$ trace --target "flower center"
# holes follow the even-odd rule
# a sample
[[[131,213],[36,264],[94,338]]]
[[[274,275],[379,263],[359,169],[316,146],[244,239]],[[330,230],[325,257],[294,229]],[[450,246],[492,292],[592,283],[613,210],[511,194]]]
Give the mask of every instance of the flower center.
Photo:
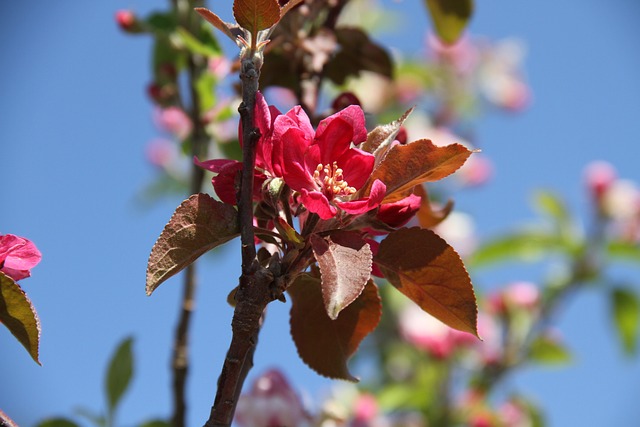
[[[313,174],[313,177],[317,184],[322,188],[323,192],[329,200],[338,196],[348,196],[353,194],[357,191],[354,187],[350,187],[343,177],[343,170],[337,166],[337,162],[334,162],[330,165],[326,165],[318,164]]]

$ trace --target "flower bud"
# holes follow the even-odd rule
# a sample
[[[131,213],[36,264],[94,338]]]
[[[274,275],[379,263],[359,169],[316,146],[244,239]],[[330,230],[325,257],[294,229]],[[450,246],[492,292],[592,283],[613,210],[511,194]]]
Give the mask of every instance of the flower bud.
[[[134,13],[130,10],[126,10],[118,10],[115,14],[115,19],[119,27],[124,31],[128,33],[138,33],[143,31],[138,20]]]

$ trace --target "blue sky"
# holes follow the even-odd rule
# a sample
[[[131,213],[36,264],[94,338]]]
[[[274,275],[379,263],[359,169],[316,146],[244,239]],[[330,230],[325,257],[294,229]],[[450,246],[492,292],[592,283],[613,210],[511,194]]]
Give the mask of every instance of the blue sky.
[[[158,134],[151,120],[151,107],[143,90],[149,79],[149,41],[146,37],[129,38],[119,32],[112,18],[116,9],[128,7],[143,13],[166,4],[159,0],[96,1],[89,3],[67,0],[39,2],[4,2],[0,7],[0,179],[3,201],[0,213],[0,232],[21,235],[33,240],[43,253],[43,261],[23,285],[37,308],[43,327],[41,347],[42,368],[35,364],[7,331],[1,331],[0,406],[22,426],[29,426],[49,415],[70,414],[78,405],[97,410],[103,409],[102,376],[107,360],[117,342],[129,335],[135,336],[136,376],[122,408],[121,425],[131,425],[153,416],[169,416],[170,403],[168,362],[180,288],[178,279],[164,285],[150,298],[144,295],[145,268],[149,250],[180,199],[174,199],[143,209],[135,201],[140,189],[153,180],[154,172],[144,159],[144,144]],[[491,186],[457,195],[457,207],[475,215],[481,235],[490,235],[532,217],[528,198],[536,187],[552,188],[566,197],[574,211],[585,211],[586,203],[580,180],[584,164],[600,158],[614,163],[623,177],[640,181],[637,165],[640,139],[640,31],[637,26],[640,8],[634,0],[588,1],[569,0],[555,3],[479,2],[470,30],[494,38],[517,36],[528,44],[526,68],[534,99],[529,109],[520,115],[491,114],[477,124],[477,132],[485,153],[495,162],[496,174]],[[578,359],[570,368],[528,370],[507,384],[531,394],[547,411],[551,426],[631,425],[640,415],[640,363],[622,356],[610,326],[606,302],[597,291],[588,291],[569,302],[559,321],[559,329]],[[212,262],[203,263],[193,334],[190,425],[198,425],[207,417],[219,371],[229,339],[231,312],[224,299],[239,275],[238,246],[229,243]],[[297,387],[315,391],[331,385],[300,362],[288,334],[288,306],[276,304],[269,310],[252,377],[269,366],[283,366]],[[419,0],[403,0],[389,5],[406,13],[410,22],[390,38],[400,49],[417,49],[428,23]],[[522,278],[517,269],[493,272],[496,282]],[[638,286],[638,271],[631,270],[627,277]],[[218,8],[230,8],[230,2],[220,2]]]

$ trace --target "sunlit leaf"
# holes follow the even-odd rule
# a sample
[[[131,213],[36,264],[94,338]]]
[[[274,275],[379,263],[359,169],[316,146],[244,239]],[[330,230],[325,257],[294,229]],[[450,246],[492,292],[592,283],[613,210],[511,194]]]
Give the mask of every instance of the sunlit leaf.
[[[185,28],[179,27],[176,32],[177,36],[179,37],[179,41],[183,44],[186,49],[193,53],[202,55],[206,57],[217,57],[221,55],[220,50],[213,46],[206,44],[201,41],[187,30]]]
[[[38,355],[40,332],[40,323],[35,309],[26,294],[14,280],[0,271],[0,323],[4,324],[9,330],[25,348],[29,353],[36,363],[40,364]]]
[[[140,425],[140,427],[171,427],[172,424],[166,421],[162,420],[150,420]]]
[[[359,147],[364,151],[371,153],[375,153],[380,148],[386,147],[394,141],[401,127],[413,110],[415,108],[411,108],[404,113],[399,119],[387,124],[378,126],[368,133],[366,141]]]
[[[195,87],[197,91],[198,95],[200,111],[208,111],[214,106],[215,102],[215,92],[216,76],[206,72],[201,74],[198,78],[195,83]]]
[[[549,191],[539,190],[534,195],[534,202],[536,207],[543,213],[555,219],[559,224],[566,223],[570,217],[564,202],[555,194]]]
[[[612,241],[608,244],[606,249],[608,256],[614,259],[625,261],[629,261],[635,263],[640,263],[640,247],[637,243],[626,241],[618,240],[616,241]]]
[[[109,363],[105,379],[105,388],[108,404],[109,413],[113,414],[114,411],[129,385],[133,374],[133,359],[132,348],[133,338],[125,338],[118,346]]]
[[[39,423],[36,427],[79,427],[79,425],[73,421],[65,418],[52,418],[43,421]]]
[[[446,43],[451,44],[456,42],[464,31],[473,12],[473,0],[425,0],[431,16],[436,32],[440,39]]]
[[[454,144],[442,147],[434,145],[430,140],[423,139],[404,145],[396,145],[390,149],[383,161],[375,168],[366,188],[367,192],[375,180],[379,179],[386,185],[387,191],[383,203],[388,203],[402,199],[417,185],[427,182],[437,181],[451,174],[461,167],[472,152],[462,145]]]
[[[539,259],[547,255],[553,251],[557,251],[561,244],[559,236],[540,231],[525,231],[494,239],[478,247],[467,261],[468,265],[476,267],[514,259],[531,262]]]
[[[477,309],[475,297],[470,278],[459,256],[452,247],[431,230],[415,228],[401,229],[391,233],[382,241],[374,260],[390,283],[425,311],[451,327],[477,336]]]
[[[376,285],[370,280],[358,298],[341,312],[336,320],[331,320],[327,314],[324,306],[320,280],[308,275],[300,275],[288,289],[292,300],[291,317],[291,334],[301,358],[305,363],[321,375],[328,377],[353,381],[358,381],[348,370],[347,361],[354,354],[363,338],[374,330],[379,322],[381,314],[381,304]]]
[[[154,31],[159,32],[169,32],[173,30],[177,24],[176,19],[174,13],[158,13],[160,12],[151,14],[146,20],[146,24]]]
[[[205,8],[200,7],[193,9],[199,14],[206,20],[216,28],[222,32],[235,42],[236,37],[233,33],[234,27],[238,28],[232,24],[226,23],[213,12]]]
[[[372,252],[370,247],[357,233],[347,232],[338,232],[324,238],[314,234],[310,236],[311,246],[320,270],[323,299],[327,313],[332,320],[336,319],[341,311],[350,304],[360,295],[371,275],[372,259]]]
[[[209,195],[201,193],[193,195],[183,202],[176,210],[154,245],[149,258],[147,270],[146,292],[149,296],[160,284],[189,265],[206,252],[236,237],[239,233],[237,219],[237,212],[232,206],[216,201]]]
[[[637,347],[638,335],[638,331],[640,324],[640,300],[637,294],[628,288],[619,287],[612,290],[610,297],[611,308],[614,322],[617,332],[622,344],[623,348],[627,354],[631,355],[635,354]]]
[[[269,28],[276,24],[280,19],[280,7],[277,0],[234,0],[233,9],[233,13],[237,23],[242,27],[250,31],[255,41],[258,31],[264,30]]]
[[[531,343],[530,348],[529,357],[535,362],[547,365],[563,365],[571,362],[573,358],[568,349],[558,340],[548,335],[542,335],[538,337]]]

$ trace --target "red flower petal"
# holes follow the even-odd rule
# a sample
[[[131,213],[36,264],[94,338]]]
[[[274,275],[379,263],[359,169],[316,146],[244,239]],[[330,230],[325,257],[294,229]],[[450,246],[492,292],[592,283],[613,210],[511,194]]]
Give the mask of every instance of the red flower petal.
[[[385,195],[386,187],[384,183],[376,179],[372,186],[369,196],[358,200],[345,202],[337,202],[336,205],[349,214],[357,215],[365,213],[379,206]]]
[[[281,152],[281,160],[278,161],[278,168],[282,170],[282,175],[286,183],[295,190],[299,191],[304,188],[314,190],[316,187],[311,174],[305,166],[305,157],[307,150],[307,142],[303,131],[297,128],[290,128],[278,139],[274,139],[274,154],[279,157]],[[274,170],[276,166],[276,159],[274,156]]]
[[[320,192],[314,191],[309,192],[308,190],[303,188],[301,191],[300,201],[304,204],[309,211],[318,214],[321,219],[326,220],[333,218],[337,214],[337,209],[329,203],[328,199]]]
[[[410,195],[394,203],[386,203],[381,205],[377,215],[377,218],[389,226],[396,228],[403,226],[417,213],[421,205],[421,197],[413,194]]]
[[[364,113],[361,107],[356,105],[351,105],[346,108],[328,117],[320,122],[316,134],[316,138],[321,138],[329,126],[331,122],[338,118],[347,123],[351,128],[351,132],[349,136],[350,140],[357,145],[365,141],[367,137],[367,133],[365,125],[365,120]]]
[[[343,171],[344,180],[348,183],[348,185],[358,190],[364,185],[371,175],[375,162],[375,156],[372,155],[356,148],[348,150],[340,159],[337,159],[337,164]]]

